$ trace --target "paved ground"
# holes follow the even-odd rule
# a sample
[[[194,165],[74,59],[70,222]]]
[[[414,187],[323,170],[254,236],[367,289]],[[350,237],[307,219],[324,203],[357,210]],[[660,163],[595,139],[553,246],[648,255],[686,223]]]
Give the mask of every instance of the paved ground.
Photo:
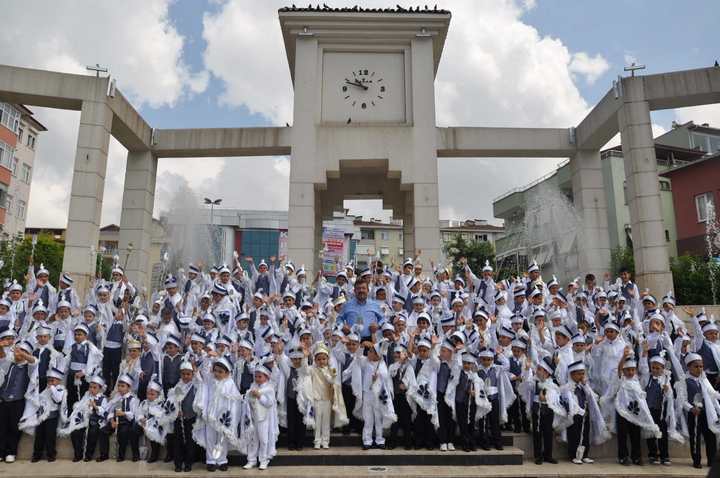
[[[42,462],[33,464],[25,461],[19,461],[13,464],[0,463],[0,478],[26,477],[31,476],[43,478],[82,477],[134,477],[138,478],[149,477],[156,478],[210,476],[219,478],[223,476],[265,476],[274,478],[297,477],[316,477],[321,478],[340,477],[344,478],[367,477],[424,477],[443,478],[447,477],[520,478],[562,478],[582,476],[582,478],[608,477],[619,478],[628,478],[707,477],[709,468],[698,470],[691,467],[688,460],[675,460],[673,466],[648,465],[627,467],[608,461],[604,461],[591,465],[575,465],[571,463],[563,463],[556,465],[538,465],[528,462],[522,465],[455,467],[436,467],[432,466],[412,467],[390,467],[373,470],[363,467],[290,467],[272,466],[266,471],[253,470],[248,472],[239,467],[232,467],[226,472],[208,473],[203,466],[197,465],[191,473],[174,473],[170,464],[153,464],[125,462],[121,464],[111,461],[101,463],[73,463],[64,459],[53,463]]]

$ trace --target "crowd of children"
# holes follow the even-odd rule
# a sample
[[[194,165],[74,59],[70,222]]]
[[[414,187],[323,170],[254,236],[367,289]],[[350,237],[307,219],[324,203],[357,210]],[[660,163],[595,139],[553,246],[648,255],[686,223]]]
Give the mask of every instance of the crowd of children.
[[[532,434],[534,463],[557,463],[556,440],[567,443],[567,460],[579,465],[593,463],[592,449],[615,435],[619,463],[639,465],[646,461],[670,466],[670,440],[687,444],[694,467],[702,467],[703,449],[708,464],[714,459],[720,427],[720,346],[717,324],[702,311],[691,311],[688,323],[678,318],[671,292],[658,301],[649,291],[639,291],[626,270],[613,282],[608,274],[600,285],[592,273],[562,285],[555,277],[545,284],[535,262],[522,277],[495,282],[493,269],[487,263],[477,276],[463,260],[455,279],[441,266],[426,278],[418,256],[395,268],[376,262],[363,271],[350,264],[330,282],[320,275],[309,281],[304,268],[275,258],[242,268],[236,256],[234,267],[189,265],[188,270],[165,276],[163,289],[147,295],[129,282],[121,267],[114,266],[111,281],[98,279],[81,305],[70,275],[61,274],[57,289],[49,283],[48,269],[29,267],[27,287],[8,283],[0,305],[0,459],[14,463],[22,432],[34,435],[32,461],[55,461],[57,436],[71,438],[75,462],[110,459],[157,462],[162,448],[177,472],[190,471],[196,461],[204,461],[208,471],[226,470],[231,451],[248,457],[245,469],[269,467],[281,433],[289,450],[302,450],[311,428],[313,449],[330,449],[333,429],[361,434],[362,448],[396,448],[470,452],[503,448],[503,431]]]

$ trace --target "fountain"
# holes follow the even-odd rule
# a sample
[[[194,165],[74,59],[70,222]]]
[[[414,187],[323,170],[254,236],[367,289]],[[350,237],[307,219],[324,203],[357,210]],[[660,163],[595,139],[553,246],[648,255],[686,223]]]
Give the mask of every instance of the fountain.
[[[520,243],[525,248],[528,258],[528,262],[537,261],[546,276],[553,274],[562,279],[572,278],[578,275],[579,271],[577,248],[578,241],[582,241],[583,222],[571,199],[555,184],[551,182],[543,182],[525,192],[526,208]]]
[[[708,272],[711,290],[713,305],[718,305],[717,279],[717,275],[720,268],[720,264],[715,260],[714,250],[718,250],[718,255],[720,258],[720,227],[716,217],[714,204],[710,201],[707,205],[707,214],[705,240],[706,244],[706,249],[708,260]]]
[[[168,218],[167,230],[168,242],[168,259],[165,267],[170,271],[175,271],[186,267],[189,262],[197,263],[201,262],[209,267],[221,261],[221,243],[218,239],[219,231],[217,226],[208,226],[208,220],[207,211],[201,207],[201,200],[186,183],[176,191],[170,203],[170,208],[161,215]]]

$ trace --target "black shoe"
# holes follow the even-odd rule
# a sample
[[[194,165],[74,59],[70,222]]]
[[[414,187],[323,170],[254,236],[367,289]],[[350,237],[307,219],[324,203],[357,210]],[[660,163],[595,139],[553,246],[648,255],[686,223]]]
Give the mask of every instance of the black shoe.
[[[634,464],[640,466],[644,465],[643,464],[641,459],[633,459],[632,462]]]
[[[38,456],[32,456],[31,461],[30,459],[31,463],[36,463],[40,461],[40,457]]]
[[[183,469],[184,472],[191,472],[192,470],[192,466],[190,465],[185,465]]]
[[[165,463],[169,463],[174,461],[174,457],[169,455],[165,457],[164,461]]]
[[[693,467],[697,469],[701,469],[702,467],[701,463],[695,463],[694,462]]]
[[[157,461],[157,457],[153,456],[151,456],[147,459],[147,463],[150,464],[155,463]]]
[[[375,448],[382,450],[385,450],[386,449],[386,445],[384,444],[377,444],[379,445],[375,445]]]
[[[631,460],[627,457],[625,457],[620,460],[620,464],[624,465],[625,466],[629,466],[632,464]]]
[[[371,447],[371,445],[369,445],[363,444],[362,447],[363,450],[366,451],[370,449]]]
[[[535,460],[535,464],[538,465],[544,464],[543,463],[543,459],[541,458],[536,458]]]
[[[390,443],[388,444],[385,445],[385,446],[387,449],[392,450],[396,448],[394,444]]]
[[[56,457],[52,456],[54,457],[48,457],[47,460],[48,462],[52,462],[56,461]]]
[[[488,445],[484,444],[480,446],[483,450],[488,451],[492,449],[488,446]]]
[[[182,467],[180,466],[175,466],[174,471],[177,473],[182,472]]]
[[[89,457],[85,457],[83,461],[86,462],[90,462],[91,460],[91,458]],[[98,462],[103,461],[99,458],[98,457],[96,461]]]
[[[77,457],[77,456],[73,458],[72,461],[74,463],[80,462],[82,459],[83,458]]]
[[[208,472],[212,472],[216,471],[216,465],[212,464],[208,464],[206,467],[206,468]]]
[[[424,447],[421,445],[415,445],[414,449],[416,450],[420,450]]]
[[[227,471],[228,469],[228,464],[226,463],[219,465],[218,468],[219,471]]]
[[[406,444],[404,447],[405,450],[412,450],[413,448],[414,447],[410,444]]]
[[[554,464],[558,464],[558,461],[555,459],[551,457],[549,458],[545,458],[542,460],[546,463]]]
[[[124,462],[125,458],[120,456],[118,456],[116,460],[118,462]]]
[[[499,451],[505,450],[504,449],[504,448],[502,444],[499,444],[495,446],[495,449]]]
[[[288,446],[288,450],[290,451],[294,451],[295,449],[295,447],[293,446]]]
[[[463,449],[464,452],[470,452],[472,451],[470,447],[468,446],[464,446]]]

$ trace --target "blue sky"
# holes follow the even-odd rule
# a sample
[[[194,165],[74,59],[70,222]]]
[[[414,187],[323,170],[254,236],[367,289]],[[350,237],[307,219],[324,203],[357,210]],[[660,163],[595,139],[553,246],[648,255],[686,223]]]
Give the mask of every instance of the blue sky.
[[[679,2],[675,0],[611,0],[595,1],[537,0],[536,5],[522,16],[522,20],[536,28],[540,34],[558,38],[573,51],[586,51],[602,54],[610,63],[610,69],[593,84],[582,81],[575,82],[583,97],[592,105],[607,92],[613,79],[619,74],[625,74],[622,69],[629,55],[648,67],[641,74],[703,67],[711,65],[716,58],[720,58],[720,0],[696,0],[692,2]],[[163,128],[198,127],[256,126],[271,124],[269,119],[260,114],[251,114],[245,106],[220,105],[218,99],[224,88],[223,81],[211,75],[207,90],[202,94],[183,99],[171,107],[152,108],[147,106],[140,108],[143,114],[154,126]],[[178,0],[170,5],[170,17],[173,24],[186,39],[182,55],[194,70],[203,69],[203,52],[207,46],[202,36],[204,13],[217,11],[219,3],[206,0]],[[653,120],[668,129],[675,116],[671,111],[653,112]],[[452,0],[439,3],[452,11]]]
[[[7,2],[2,13],[7,20],[0,32],[0,63],[74,73],[86,74],[85,65],[99,62],[109,68],[118,85],[154,128],[232,127],[278,125],[292,122],[292,93],[276,10],[292,2],[279,0],[123,0],[121,12],[116,3],[87,0],[44,1]],[[437,2],[454,13],[436,81],[436,118],[440,126],[513,126],[566,127],[577,125],[588,110],[604,95],[631,56],[648,67],[643,74],[710,66],[720,55],[720,0],[595,0],[448,0]],[[226,207],[241,208],[287,209],[289,160],[267,158],[212,158],[160,161],[156,194],[156,215],[172,207],[174,195],[186,185],[200,198],[207,195],[223,197]],[[484,218],[492,220],[492,199],[515,187],[522,186],[556,168],[558,159],[447,158],[439,162],[440,216],[447,219]],[[79,114],[39,108],[35,114],[49,127],[40,140],[27,219],[30,225],[60,227],[66,223]],[[119,222],[126,150],[111,141],[105,187],[102,224]],[[696,120],[720,126],[720,106],[653,113],[656,132],[669,129],[672,121]],[[337,0],[326,2],[331,5],[393,6],[397,1],[369,0]],[[365,215],[378,214],[378,208],[355,206],[352,212]]]

